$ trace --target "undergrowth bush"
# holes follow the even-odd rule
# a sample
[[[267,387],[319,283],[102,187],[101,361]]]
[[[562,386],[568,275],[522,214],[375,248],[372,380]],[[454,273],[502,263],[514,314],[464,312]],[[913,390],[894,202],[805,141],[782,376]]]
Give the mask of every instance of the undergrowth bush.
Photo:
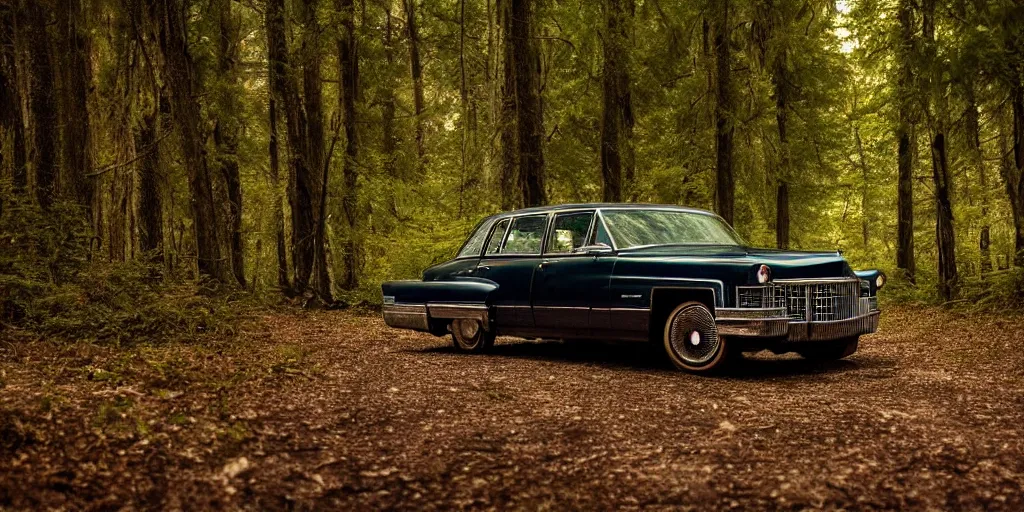
[[[0,224],[0,329],[17,329],[50,338],[119,344],[173,340],[189,340],[209,334],[231,334],[237,324],[240,298],[213,292],[201,282],[165,277],[162,264],[139,262],[103,262],[90,259],[92,239],[82,211],[65,203],[54,205],[45,215],[36,205],[11,200],[9,194],[4,198]]]
[[[970,311],[1017,309],[1024,310],[1024,269],[1018,268],[988,272],[984,276],[973,275],[961,276],[957,297],[946,304],[938,295],[936,273],[919,272],[916,283],[910,283],[897,272],[890,274],[889,282],[879,295],[883,306],[902,305],[945,305],[952,308]]]

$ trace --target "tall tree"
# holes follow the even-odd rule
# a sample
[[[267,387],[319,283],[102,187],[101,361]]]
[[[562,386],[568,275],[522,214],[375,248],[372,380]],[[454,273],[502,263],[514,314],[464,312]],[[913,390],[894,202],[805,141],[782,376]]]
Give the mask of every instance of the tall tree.
[[[397,216],[397,205],[395,195],[396,184],[403,179],[399,174],[398,159],[398,140],[395,127],[397,100],[395,73],[395,49],[396,45],[393,26],[392,2],[388,0],[383,0],[383,8],[385,17],[382,38],[386,67],[381,84],[383,96],[381,103],[381,125],[382,145],[381,149],[384,157],[383,168],[385,175],[392,181],[386,190],[389,195],[387,199],[388,207],[393,215]]]
[[[92,141],[88,103],[88,93],[91,81],[91,41],[87,25],[87,15],[83,0],[59,0],[55,11],[57,19],[56,27],[58,34],[56,38],[60,63],[59,69],[61,86],[60,103],[63,183],[64,195],[75,200],[90,219],[93,193],[92,181],[87,175],[93,168]]]
[[[604,57],[602,83],[603,87],[602,102],[601,147],[600,151],[604,202],[620,202],[623,197],[623,160],[626,160],[627,174],[626,187],[629,187],[632,179],[631,157],[622,155],[630,150],[623,150],[623,146],[630,147],[628,139],[631,134],[632,114],[628,67],[628,21],[632,14],[632,6],[623,5],[630,0],[604,0],[605,30],[603,37]]]
[[[23,192],[27,186],[27,154],[22,91],[18,74],[18,59],[15,47],[19,37],[18,33],[17,12],[14,5],[0,5],[0,147],[5,147],[5,137],[9,137],[10,153],[0,152],[0,169],[9,168],[14,192]]]
[[[914,283],[916,274],[914,248],[913,155],[917,144],[914,135],[915,109],[914,71],[915,45],[914,4],[912,0],[900,0],[897,13],[899,32],[896,53],[898,72],[896,87],[898,117],[896,130],[898,178],[897,197],[897,268],[901,269],[908,280]]]
[[[49,10],[40,2],[29,2],[26,8],[26,15],[29,32],[28,36],[31,92],[29,105],[33,128],[33,163],[35,195],[37,201],[44,209],[48,209],[56,199],[57,161],[57,150],[59,133],[57,100],[54,88],[54,76],[50,37],[48,27],[49,23]]]
[[[312,232],[308,235],[312,252],[312,264],[311,275],[314,291],[324,304],[333,303],[330,276],[328,269],[324,232],[326,192],[328,162],[325,145],[324,113],[322,87],[322,61],[323,45],[321,39],[322,30],[317,13],[319,0],[303,0],[303,34],[302,45],[303,91],[307,124],[309,175],[300,186],[297,181],[298,188],[308,189],[311,213],[313,218]]]
[[[980,115],[978,107],[973,77],[966,76],[961,78],[965,98],[964,127],[970,159],[978,178],[978,183],[981,190],[981,226],[979,236],[980,272],[984,274],[992,270],[989,210],[988,178],[983,149],[981,143]]]
[[[425,103],[424,96],[421,57],[421,44],[416,15],[416,0],[404,0],[406,19],[406,25],[410,55],[410,65],[413,84],[413,97],[415,120],[415,132],[418,161],[418,168],[422,170],[426,159],[424,116]]]
[[[524,204],[526,207],[547,204],[547,196],[544,181],[544,166],[543,143],[544,134],[539,71],[540,64],[533,24],[534,4],[533,0],[510,0],[511,6],[510,13],[512,57],[515,79],[519,173],[519,182]]]
[[[357,37],[354,19],[355,15],[353,0],[336,0],[338,10],[342,17],[341,30],[338,39],[339,85],[339,103],[346,140],[343,174],[344,191],[342,199],[343,219],[347,229],[344,256],[345,270],[339,284],[345,289],[350,290],[357,287],[361,261],[358,160],[359,141],[357,129],[358,125],[356,105],[359,78]],[[408,0],[410,6],[413,0]]]
[[[218,235],[221,231],[214,198],[206,145],[207,136],[198,101],[202,89],[195,64],[189,48],[184,17],[185,10],[183,0],[160,0],[158,6],[162,28],[160,34],[160,45],[164,59],[164,77],[168,86],[171,111],[175,124],[189,183],[190,199],[199,273],[227,284],[232,278],[230,267],[222,257]]]
[[[238,158],[240,126],[238,120],[240,109],[237,67],[238,66],[240,37],[237,16],[232,13],[231,0],[214,0],[219,28],[216,40],[217,69],[222,86],[219,91],[214,117],[213,137],[217,150],[217,160],[226,193],[225,221],[227,246],[233,276],[242,287],[246,286],[244,262],[244,248],[242,236],[242,189]]]
[[[733,169],[733,148],[734,122],[731,78],[731,57],[729,16],[730,0],[711,0],[710,5],[710,22],[713,39],[714,61],[714,91],[715,105],[714,112],[716,140],[716,210],[729,225],[733,223],[734,215],[735,187]]]
[[[945,66],[938,55],[935,28],[935,0],[922,0],[922,36],[924,41],[925,59],[930,69],[929,92],[929,114],[932,134],[931,149],[934,191],[936,206],[936,237],[938,257],[939,294],[946,300],[950,300],[956,293],[958,278],[955,255],[955,242],[954,221],[950,193],[951,188],[948,155],[947,131],[948,125],[947,84],[945,78]]]
[[[1010,104],[1010,142],[1012,153],[1004,147],[1000,169],[1010,202],[1014,232],[1014,264],[1019,267],[1024,267],[1024,11],[1016,6],[1009,6],[999,15],[1002,38],[1002,51],[999,55],[1001,70],[1000,76],[1004,90],[1008,92]],[[1000,140],[1005,143],[1005,123],[1000,123]]]
[[[521,194],[517,194],[517,169],[519,163],[517,125],[516,78],[514,45],[512,35],[512,0],[497,0],[499,24],[501,28],[501,46],[502,67],[501,98],[498,120],[500,136],[499,190],[501,197],[501,210],[510,210],[519,205]]]
[[[275,235],[275,242],[277,270],[277,285],[281,290],[286,291],[291,289],[289,276],[282,199],[279,195],[280,183],[279,137],[278,132],[276,95],[272,92],[268,95],[269,133],[268,151],[269,155],[269,170],[271,186],[273,190],[273,220]],[[269,82],[273,83],[278,81],[273,76],[273,65],[269,72],[272,77]]]
[[[285,114],[286,132],[289,151],[289,202],[291,207],[292,261],[294,272],[293,291],[300,294],[305,292],[309,285],[314,259],[314,232],[315,226],[313,173],[309,151],[308,126],[295,77],[291,73],[293,68],[288,49],[285,27],[284,0],[268,0],[265,13],[265,23],[268,42],[268,57],[271,68],[271,88]]]
[[[1015,253],[1014,264],[1019,267],[1024,267],[1024,86],[1019,79],[1011,85],[1010,93],[1012,124],[1011,138],[1012,150],[1012,158],[1008,158],[1001,167],[1005,184],[1010,201],[1014,228],[1014,247]]]

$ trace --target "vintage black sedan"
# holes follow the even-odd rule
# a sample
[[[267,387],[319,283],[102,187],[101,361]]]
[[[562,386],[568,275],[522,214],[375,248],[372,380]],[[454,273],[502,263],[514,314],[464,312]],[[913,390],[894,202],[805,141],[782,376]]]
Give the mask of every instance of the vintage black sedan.
[[[384,320],[389,326],[451,336],[458,351],[481,352],[492,347],[496,336],[574,340],[616,340],[657,343],[677,368],[698,372],[718,369],[736,354],[767,349],[777,353],[796,352],[807,358],[826,360],[843,358],[856,352],[859,336],[876,331],[879,317],[877,292],[885,283],[885,275],[877,270],[854,272],[839,253],[785,251],[749,248],[723,219],[709,211],[673,206],[620,204],[573,204],[525,209],[491,216],[479,223],[453,260],[426,269],[420,281],[393,281],[382,284]]]

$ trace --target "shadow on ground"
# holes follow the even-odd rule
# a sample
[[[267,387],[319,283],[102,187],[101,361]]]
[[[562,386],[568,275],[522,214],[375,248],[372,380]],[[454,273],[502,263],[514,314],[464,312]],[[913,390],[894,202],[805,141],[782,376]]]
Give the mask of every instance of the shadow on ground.
[[[486,355],[462,354],[450,345],[405,350],[409,353],[455,355],[468,357],[507,358],[527,359],[587,365],[596,365],[607,368],[623,370],[676,372],[662,353],[654,347],[641,344],[593,342],[565,342],[552,340],[526,342],[510,341],[496,344]],[[892,362],[883,358],[854,355],[849,359],[823,362],[807,360],[794,355],[775,356],[767,352],[740,356],[725,369],[714,376],[744,380],[775,379],[789,377],[802,377],[810,375],[834,374],[863,369],[883,369],[892,367]]]

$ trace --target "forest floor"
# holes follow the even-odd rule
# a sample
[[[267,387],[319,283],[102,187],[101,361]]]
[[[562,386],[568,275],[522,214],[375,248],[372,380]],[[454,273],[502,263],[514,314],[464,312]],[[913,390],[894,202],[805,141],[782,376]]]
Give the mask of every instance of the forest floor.
[[[453,353],[449,339],[387,329],[377,317],[340,312],[268,313],[234,341],[127,348],[0,341],[0,509],[75,508],[311,508],[362,509],[541,508],[599,510],[625,507],[778,509],[837,508],[1024,510],[1024,316],[963,315],[938,309],[898,308],[884,312],[881,333],[863,338],[860,351],[847,360],[820,365],[789,356],[754,355],[723,376],[705,377],[676,372],[636,347],[500,340],[493,354],[473,356]]]

